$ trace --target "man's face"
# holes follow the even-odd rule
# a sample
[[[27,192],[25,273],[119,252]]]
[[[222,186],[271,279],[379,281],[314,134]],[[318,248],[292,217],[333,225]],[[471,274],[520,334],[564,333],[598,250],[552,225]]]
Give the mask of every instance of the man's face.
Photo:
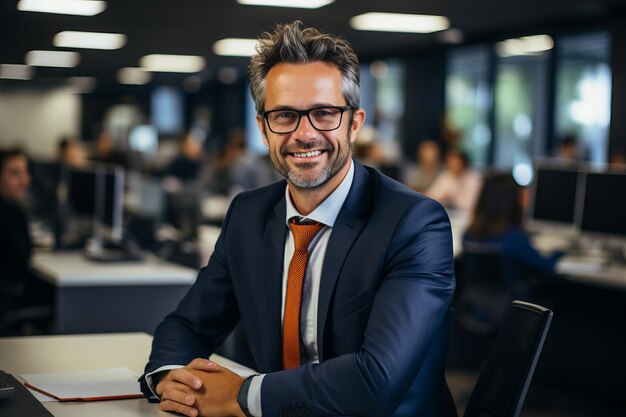
[[[293,132],[285,134],[277,134],[270,131],[261,117],[257,115],[257,121],[263,134],[265,144],[269,147],[269,154],[277,171],[287,178],[292,185],[299,189],[315,189],[330,183],[335,186],[342,180],[349,167],[347,163],[351,155],[351,147],[366,115],[363,110],[355,110],[352,118],[350,110],[344,113],[339,128],[332,131],[319,131],[314,128],[306,116],[302,117],[297,129]],[[347,106],[341,90],[342,75],[335,66],[321,62],[305,64],[277,64],[269,72],[266,78],[264,111],[279,109],[305,110],[322,106]]]

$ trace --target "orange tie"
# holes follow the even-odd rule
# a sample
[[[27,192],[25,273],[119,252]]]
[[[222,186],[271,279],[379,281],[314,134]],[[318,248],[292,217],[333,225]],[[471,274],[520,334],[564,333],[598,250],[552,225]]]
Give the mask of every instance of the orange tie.
[[[294,252],[289,265],[283,329],[283,365],[284,369],[289,369],[301,366],[300,341],[300,318],[303,284],[309,256],[308,249],[311,242],[324,225],[319,223],[309,224],[297,224],[295,219],[291,219],[289,224],[294,237]]]

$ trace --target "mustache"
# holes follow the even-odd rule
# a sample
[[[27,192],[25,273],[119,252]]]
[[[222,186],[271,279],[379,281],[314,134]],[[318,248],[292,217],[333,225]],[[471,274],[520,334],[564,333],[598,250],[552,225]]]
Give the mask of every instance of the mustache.
[[[332,146],[329,146],[329,144],[323,141],[309,141],[296,144],[286,144],[281,147],[281,153],[285,154],[305,151],[313,149],[317,150],[328,151],[332,150]]]

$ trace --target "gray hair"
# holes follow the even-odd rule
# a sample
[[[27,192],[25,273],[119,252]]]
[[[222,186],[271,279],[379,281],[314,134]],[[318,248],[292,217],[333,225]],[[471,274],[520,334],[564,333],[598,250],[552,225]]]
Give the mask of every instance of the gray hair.
[[[349,42],[338,36],[323,33],[314,28],[302,28],[302,21],[296,21],[288,24],[278,24],[272,33],[266,32],[260,35],[256,48],[257,54],[252,56],[249,68],[250,74],[250,89],[258,114],[264,110],[266,76],[274,65],[281,63],[303,64],[321,61],[335,65],[342,72],[342,93],[348,105],[354,108],[360,108],[360,76],[358,59]]]

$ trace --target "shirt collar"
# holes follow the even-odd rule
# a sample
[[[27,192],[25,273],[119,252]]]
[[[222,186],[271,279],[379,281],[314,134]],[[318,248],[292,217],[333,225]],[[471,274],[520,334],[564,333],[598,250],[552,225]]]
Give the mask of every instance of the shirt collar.
[[[333,227],[336,219],[350,190],[354,176],[354,162],[350,160],[350,167],[347,174],[337,188],[317,207],[307,216],[300,214],[293,204],[290,196],[288,187],[286,187],[285,195],[286,203],[286,220],[287,226],[289,221],[292,217],[301,217],[308,220],[312,220],[323,224],[327,226]]]

